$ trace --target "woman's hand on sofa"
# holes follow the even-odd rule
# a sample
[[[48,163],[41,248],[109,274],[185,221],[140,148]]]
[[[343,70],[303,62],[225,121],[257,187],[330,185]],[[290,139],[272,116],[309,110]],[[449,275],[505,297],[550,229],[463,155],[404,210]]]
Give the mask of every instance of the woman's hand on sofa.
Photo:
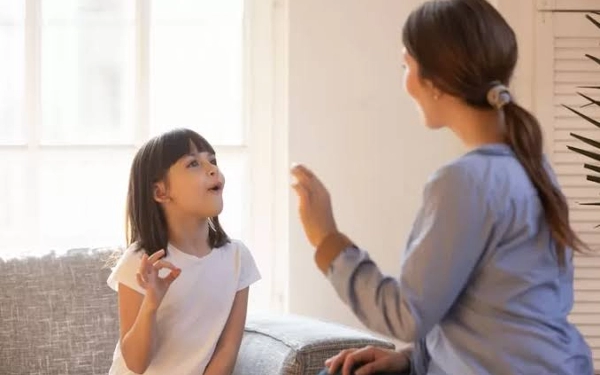
[[[399,352],[392,350],[368,346],[360,349],[348,349],[341,352],[325,361],[325,365],[329,369],[329,373],[334,374],[342,367],[342,375],[370,375],[379,372],[399,372],[404,371],[410,368],[410,348]]]

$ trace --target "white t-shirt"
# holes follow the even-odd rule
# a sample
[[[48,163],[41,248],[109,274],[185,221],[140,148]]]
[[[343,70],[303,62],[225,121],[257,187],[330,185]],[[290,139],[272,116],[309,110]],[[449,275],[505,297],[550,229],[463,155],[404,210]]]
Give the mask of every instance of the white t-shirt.
[[[214,249],[207,255],[201,258],[185,253],[171,245],[167,246],[167,255],[164,259],[169,261],[181,269],[181,274],[170,286],[156,313],[156,338],[151,363],[144,374],[176,374],[180,375],[193,374],[202,374],[211,358],[218,340],[227,320],[237,291],[242,290],[260,279],[260,275],[250,252],[242,242],[234,240],[222,247]],[[117,263],[107,281],[108,285],[116,291],[120,282],[144,295],[145,291],[138,283],[136,277],[143,253],[136,250],[135,244],[126,250]],[[117,343],[109,375],[135,374],[127,369],[122,355],[119,343]],[[158,274],[163,278],[169,270],[164,269]]]

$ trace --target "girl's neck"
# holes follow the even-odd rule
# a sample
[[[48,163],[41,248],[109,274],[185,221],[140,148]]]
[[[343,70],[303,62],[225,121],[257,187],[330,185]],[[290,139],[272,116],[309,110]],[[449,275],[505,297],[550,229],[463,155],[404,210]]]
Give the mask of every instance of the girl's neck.
[[[200,219],[187,217],[185,218],[176,218],[172,216],[167,218],[169,242],[179,250],[188,254],[200,257],[204,256],[211,252],[211,248],[209,244],[209,228],[208,219]]]

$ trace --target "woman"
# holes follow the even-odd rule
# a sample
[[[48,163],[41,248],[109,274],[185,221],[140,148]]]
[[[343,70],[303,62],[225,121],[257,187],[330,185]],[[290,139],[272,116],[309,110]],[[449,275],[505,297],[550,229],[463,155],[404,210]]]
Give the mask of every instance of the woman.
[[[573,275],[572,252],[586,248],[569,225],[567,203],[542,152],[542,132],[536,119],[516,103],[507,87],[517,61],[517,46],[514,32],[495,8],[484,0],[433,0],[425,3],[411,13],[403,29],[405,88],[416,103],[426,125],[432,129],[447,127],[460,139],[467,151],[463,156],[440,168],[430,179],[424,189],[423,203],[410,234],[400,278],[385,277],[367,254],[337,229],[327,189],[309,169],[298,165],[291,170],[297,181],[294,185],[300,201],[300,216],[308,239],[316,249],[316,263],[334,286],[340,297],[368,328],[403,341],[418,344],[399,353],[367,348],[343,352],[325,362],[330,374],[342,369],[343,374],[372,374],[378,371],[419,374],[593,374],[591,352],[578,330],[566,320],[573,303]]]

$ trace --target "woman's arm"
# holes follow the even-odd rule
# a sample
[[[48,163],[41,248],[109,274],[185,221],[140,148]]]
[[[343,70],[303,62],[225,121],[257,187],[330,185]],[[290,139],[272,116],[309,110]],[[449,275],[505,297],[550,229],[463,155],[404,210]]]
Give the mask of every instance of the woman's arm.
[[[296,170],[295,174],[301,187],[299,191],[301,218],[309,238],[320,239],[315,256],[318,266],[328,277],[342,300],[351,307],[354,313],[368,328],[406,342],[413,342],[424,336],[435,324],[439,323],[462,291],[489,242],[496,221],[485,194],[466,168],[460,165],[450,165],[437,173],[426,186],[421,210],[412,230],[400,279],[383,275],[378,266],[369,258],[368,253],[354,246],[351,240],[336,231],[324,237],[322,227],[335,228],[335,223],[324,225],[331,214],[331,206],[325,188],[312,173]]]
[[[234,368],[243,335],[245,324],[249,290],[249,286],[236,293],[231,311],[225,326],[218,341],[215,351],[203,375],[228,375],[232,373]]]

